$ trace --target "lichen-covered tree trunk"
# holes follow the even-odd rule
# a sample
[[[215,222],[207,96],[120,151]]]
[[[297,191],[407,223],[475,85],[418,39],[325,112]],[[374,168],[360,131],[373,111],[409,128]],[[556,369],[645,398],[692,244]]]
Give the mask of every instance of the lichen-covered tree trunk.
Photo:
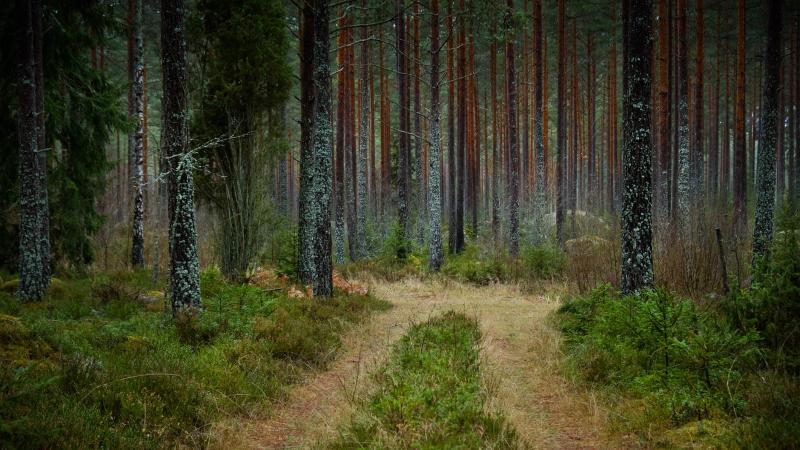
[[[567,150],[566,146],[567,140],[566,119],[567,115],[566,106],[566,53],[565,30],[565,0],[558,0],[557,27],[557,99],[557,150],[556,173],[556,234],[559,245],[563,247],[565,241],[564,230],[564,210],[566,199],[565,175]]]
[[[330,297],[332,293],[332,278],[330,204],[332,189],[332,128],[330,116],[331,104],[329,50],[330,45],[328,0],[309,0],[304,4],[302,44],[301,91],[301,161],[298,241],[298,274],[303,283],[311,287],[314,295],[320,297]]]
[[[499,189],[500,167],[498,121],[497,92],[497,50],[495,40],[492,39],[490,45],[490,82],[491,98],[492,120],[492,173],[491,188],[492,202],[491,219],[492,235],[496,246],[499,243],[500,233],[500,204]],[[496,26],[492,22],[490,35],[494,36],[496,33]]]
[[[420,32],[422,16],[420,15],[419,2],[414,2],[413,30],[414,80],[414,90],[413,94],[414,108],[413,114],[414,118],[414,140],[413,183],[413,203],[416,210],[416,225],[415,236],[417,244],[421,246],[424,242],[425,216],[425,197],[423,177],[422,137],[421,104],[421,95],[420,82],[421,78],[420,43]]]
[[[431,16],[430,57],[430,115],[429,138],[430,142],[429,159],[428,208],[429,230],[429,269],[434,272],[439,270],[443,262],[443,249],[441,233],[441,218],[442,212],[441,208],[440,161],[440,112],[439,93],[440,89],[439,76],[439,0],[431,0],[430,7]]]
[[[704,106],[704,17],[703,0],[695,0],[696,9],[695,16],[696,20],[695,35],[696,48],[695,53],[695,77],[693,101],[694,112],[692,116],[693,121],[691,150],[693,155],[691,159],[691,183],[692,203],[696,206],[700,206],[703,199],[703,185],[704,139],[703,141],[705,112]]]
[[[691,181],[689,150],[688,68],[686,16],[687,12],[686,0],[677,0],[677,28],[678,42],[677,65],[678,125],[678,162],[677,199],[678,214],[676,219],[685,226],[689,216]]]
[[[735,82],[734,111],[734,135],[733,158],[733,171],[731,179],[733,187],[734,223],[737,235],[741,235],[744,231],[747,223],[746,213],[747,159],[745,136],[745,16],[745,0],[738,0],[736,69]]]
[[[671,154],[670,141],[670,85],[669,80],[670,40],[668,10],[668,0],[658,0],[658,70],[657,93],[658,99],[657,122],[657,147],[658,163],[657,167],[658,173],[656,191],[656,215],[661,220],[668,219],[670,200],[669,196],[670,190],[670,158]]]
[[[366,256],[366,229],[368,193],[367,166],[369,130],[370,102],[368,86],[369,76],[368,68],[369,64],[368,52],[369,46],[367,26],[361,26],[360,65],[360,122],[358,138],[357,173],[356,236],[356,243],[355,247],[358,258]],[[365,0],[361,0],[362,7],[366,7]]]
[[[536,165],[535,169],[534,232],[534,243],[539,244],[545,241],[545,223],[544,218],[547,206],[546,201],[545,186],[545,165],[543,115],[544,108],[543,63],[542,40],[543,36],[542,25],[542,0],[534,0],[533,7],[534,59],[533,63],[534,105],[534,145]]]
[[[44,277],[44,261],[41,243],[43,212],[47,206],[41,192],[44,188],[40,172],[46,170],[39,155],[40,149],[38,144],[36,99],[38,86],[35,79],[35,60],[33,14],[30,1],[16,1],[17,38],[17,92],[19,104],[18,115],[19,165],[20,194],[19,205],[19,263],[20,281],[17,294],[22,301],[33,301],[41,299],[49,285]]]
[[[782,0],[768,0],[768,7],[767,39],[765,53],[764,76],[764,87],[760,147],[758,153],[758,168],[756,186],[755,224],[753,238],[753,258],[754,274],[757,265],[768,256],[773,234],[773,220],[775,200],[775,158],[778,129],[778,96],[782,46],[782,21],[781,16]],[[781,119],[780,127],[784,126]]]
[[[718,11],[716,18],[716,34],[715,75],[714,85],[711,96],[711,125],[709,129],[708,153],[707,186],[708,184],[707,194],[711,205],[716,204],[718,199],[719,160],[720,152],[719,144],[720,110],[719,106],[720,102],[720,85],[721,81],[720,66],[721,55],[720,40],[720,15]]]
[[[447,19],[448,25],[447,54],[448,96],[448,119],[447,123],[448,145],[447,209],[448,211],[448,252],[451,254],[457,254],[456,231],[456,166],[455,131],[455,76],[454,63],[455,51],[454,18],[452,12],[452,3],[448,1],[448,15]]]
[[[408,63],[407,52],[408,48],[406,34],[405,5],[404,0],[397,0],[396,9],[396,54],[398,94],[398,104],[399,118],[397,162],[398,184],[398,203],[399,237],[398,258],[404,259],[408,251],[406,241],[411,233],[410,208],[411,193],[410,178],[410,159],[409,116]]]
[[[40,188],[39,192],[40,198],[40,203],[44,205],[40,211],[41,216],[39,241],[42,266],[42,283],[47,287],[50,283],[52,262],[51,257],[48,176],[48,156],[51,152],[47,151],[45,127],[44,98],[44,66],[43,57],[42,0],[31,0],[31,10],[33,31],[35,91],[36,131],[37,137],[38,157],[40,168],[38,172]]]
[[[457,128],[457,142],[455,152],[456,156],[455,161],[455,221],[454,228],[450,231],[455,233],[455,253],[461,253],[464,249],[465,242],[464,227],[465,203],[466,148],[467,144],[467,106],[466,102],[468,93],[466,87],[467,68],[466,53],[467,48],[466,39],[466,22],[465,17],[466,11],[465,0],[459,0],[459,7],[460,13],[459,18],[458,55],[456,69],[458,96],[457,115],[458,119]]]
[[[338,37],[338,63],[339,67],[337,77],[337,102],[335,163],[334,190],[334,213],[335,219],[334,239],[335,259],[338,264],[344,263],[345,259],[345,185],[345,167],[346,151],[345,147],[346,105],[346,67],[347,63],[346,54],[346,41],[348,30],[343,28]],[[339,22],[339,26],[344,26],[345,22],[343,17]]]
[[[507,110],[508,141],[509,163],[510,172],[508,189],[509,225],[509,255],[515,259],[519,254],[519,151],[517,147],[517,125],[515,63],[515,53],[514,42],[511,31],[513,16],[513,0],[507,0],[506,25],[508,27],[505,45],[506,69],[506,74],[508,87]]]
[[[184,0],[161,0],[161,36],[163,81],[162,111],[164,124],[163,145],[168,171],[168,183],[170,231],[169,244],[171,264],[170,275],[173,314],[183,309],[200,309],[201,302],[194,203],[193,158],[189,148],[188,132],[187,71],[187,54],[185,38],[185,23],[186,9]]]
[[[621,252],[622,261],[621,289],[623,293],[634,293],[653,286],[651,211],[652,192],[651,181],[651,153],[652,149],[651,128],[651,76],[652,30],[652,0],[641,0],[622,3],[630,10],[622,14],[628,21],[625,31],[630,34],[623,39],[627,47],[623,67],[627,81],[624,93],[623,144],[623,188]]]
[[[134,2],[134,14],[132,23],[134,39],[132,92],[129,100],[134,103],[131,108],[133,120],[135,124],[132,138],[133,162],[131,183],[132,187],[132,202],[133,206],[132,219],[131,263],[136,269],[144,266],[144,145],[144,61],[142,27],[142,0],[129,0]]]

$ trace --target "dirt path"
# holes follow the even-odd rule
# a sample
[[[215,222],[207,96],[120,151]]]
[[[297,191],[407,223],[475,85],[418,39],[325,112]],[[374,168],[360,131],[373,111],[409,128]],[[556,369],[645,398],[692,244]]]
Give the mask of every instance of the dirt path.
[[[295,387],[270,419],[247,423],[237,435],[241,442],[221,442],[225,448],[308,448],[336,437],[337,427],[347,422],[354,411],[354,399],[369,391],[370,373],[384,361],[393,342],[400,338],[412,323],[422,322],[435,315],[450,309],[478,318],[484,337],[483,350],[485,383],[492,399],[490,407],[502,411],[526,442],[533,448],[561,448],[568,449],[605,447],[599,431],[605,416],[588,395],[574,388],[557,373],[559,335],[546,324],[546,316],[558,305],[554,300],[543,296],[526,296],[513,286],[495,285],[481,288],[453,283],[426,283],[411,279],[395,283],[380,283],[362,280],[375,295],[394,303],[394,308],[372,317],[370,321],[351,330],[344,338],[343,353],[327,371],[314,374],[304,383]]]

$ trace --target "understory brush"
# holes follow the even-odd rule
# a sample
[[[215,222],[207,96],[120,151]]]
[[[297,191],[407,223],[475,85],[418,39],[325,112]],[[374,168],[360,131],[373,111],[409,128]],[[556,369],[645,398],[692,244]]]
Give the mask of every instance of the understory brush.
[[[647,291],[640,294],[622,297],[608,283],[587,294],[569,299],[558,311],[556,319],[564,335],[565,367],[574,377],[598,388],[605,393],[615,413],[612,425],[624,434],[634,434],[646,446],[662,445],[681,447],[697,444],[719,447],[752,448],[796,448],[800,439],[800,327],[797,322],[800,312],[800,248],[798,242],[798,218],[781,218],[770,258],[754,275],[754,282],[750,290],[738,289],[724,299],[713,298],[702,302],[681,298],[665,290]]]
[[[375,374],[377,389],[364,404],[351,423],[329,447],[334,449],[375,448],[389,449],[424,448],[498,449],[521,448],[522,444],[515,431],[507,425],[502,417],[486,411],[487,394],[481,384],[479,351],[480,333],[476,321],[451,311],[422,324],[415,325],[395,346],[386,365]]]
[[[42,302],[20,303],[11,293],[0,293],[0,448],[156,448],[182,446],[202,447],[208,442],[210,424],[227,416],[250,413],[271,403],[309,367],[323,367],[335,356],[342,331],[374,309],[386,308],[387,304],[367,296],[338,296],[326,301],[288,299],[283,292],[225,282],[217,269],[201,273],[204,308],[201,315],[180,315],[173,320],[163,293],[157,290],[164,282],[153,283],[146,272],[122,272],[61,281]]]

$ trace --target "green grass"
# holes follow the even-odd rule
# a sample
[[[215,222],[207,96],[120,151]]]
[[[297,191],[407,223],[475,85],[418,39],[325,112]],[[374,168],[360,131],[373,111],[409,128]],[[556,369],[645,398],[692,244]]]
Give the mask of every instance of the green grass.
[[[349,426],[341,432],[340,438],[328,447],[335,449],[356,449],[406,448],[429,449],[454,448],[464,449],[518,448],[522,445],[514,430],[507,425],[502,417],[486,411],[487,394],[481,385],[479,350],[480,333],[476,321],[459,314],[449,312],[425,323],[412,327],[394,348],[386,366],[376,374],[377,390],[368,400]]]
[[[176,321],[164,313],[164,304],[153,291],[164,283],[151,283],[148,273],[120,273],[61,281],[42,302],[22,304],[9,292],[0,292],[0,448],[158,448],[179,446],[202,447],[207,443],[209,425],[220,419],[266,408],[310,367],[323,367],[337,354],[340,333],[373,310],[389,307],[387,303],[368,297],[338,296],[328,301],[290,300],[279,292],[269,292],[255,287],[227,284],[216,271],[206,271],[201,276],[204,310],[200,317],[186,317]]]

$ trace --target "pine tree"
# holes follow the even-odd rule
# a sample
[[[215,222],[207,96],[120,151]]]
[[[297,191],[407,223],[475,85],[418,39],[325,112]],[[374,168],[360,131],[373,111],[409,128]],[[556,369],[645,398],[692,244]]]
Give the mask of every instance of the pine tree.
[[[441,232],[441,210],[440,161],[440,114],[439,93],[440,89],[439,74],[439,55],[440,51],[439,36],[439,0],[431,0],[430,8],[431,12],[430,61],[430,119],[429,138],[430,142],[429,159],[428,205],[429,231],[429,269],[434,272],[439,270],[443,262],[443,250]]]
[[[688,221],[690,201],[689,196],[692,189],[691,180],[689,146],[689,116],[688,93],[688,63],[686,15],[687,13],[686,0],[677,0],[677,32],[678,38],[677,69],[678,121],[678,168],[677,191],[678,220],[684,225]]]
[[[320,297],[330,297],[332,293],[332,262],[331,257],[330,202],[332,190],[332,139],[329,49],[330,45],[328,0],[308,0],[303,6],[303,30],[301,45],[302,62],[301,69],[301,153],[298,240],[298,276],[304,284],[311,287],[314,295]]]
[[[542,20],[542,0],[533,0],[533,26],[534,40],[533,63],[534,67],[533,72],[534,97],[533,101],[534,107],[534,145],[536,166],[535,171],[535,188],[534,221],[535,226],[534,237],[537,244],[543,242],[545,238],[544,230],[545,226],[544,219],[546,208],[545,180],[546,176],[545,155],[544,147],[545,141],[543,117],[544,105],[543,55],[542,48],[543,39]]]
[[[519,257],[519,150],[517,146],[517,114],[516,81],[515,54],[513,30],[513,0],[507,0],[505,53],[506,61],[506,80],[508,85],[507,112],[508,146],[510,175],[507,189],[509,213],[509,255],[514,258]]]
[[[170,231],[169,244],[171,265],[170,274],[173,313],[182,309],[199,309],[201,305],[194,202],[193,158],[189,150],[188,130],[187,73],[187,58],[185,34],[185,23],[186,9],[184,0],[161,0],[161,35],[163,82],[162,112],[164,123],[163,142],[165,159],[167,163]]]
[[[38,122],[36,100],[37,90],[42,88],[36,84],[35,67],[34,23],[32,1],[17,1],[16,5],[17,47],[17,90],[19,104],[18,119],[20,200],[19,205],[20,218],[19,227],[19,265],[20,281],[17,294],[22,301],[32,301],[41,299],[48,287],[49,279],[44,279],[46,259],[42,251],[42,223],[47,206],[42,193],[46,188],[42,183],[43,177],[41,173],[47,169],[39,155],[45,149],[40,149],[37,128]]]
[[[563,247],[565,242],[564,229],[564,210],[567,201],[566,194],[566,188],[567,128],[566,93],[566,73],[565,0],[558,0],[557,5],[558,10],[557,17],[557,44],[558,48],[557,71],[557,123],[557,150],[556,173],[556,234],[559,245]]]
[[[623,156],[623,180],[624,186],[622,212],[622,263],[621,292],[633,293],[653,286],[652,238],[651,221],[651,153],[652,149],[651,128],[651,58],[653,34],[652,29],[652,0],[623,2],[623,8],[630,8],[622,13],[628,23],[624,27],[625,57],[623,63],[626,81],[624,93]]]
[[[131,178],[133,212],[131,256],[131,262],[134,268],[142,268],[144,264],[144,148],[144,61],[142,29],[142,0],[128,0],[134,3],[133,10],[132,33],[134,37],[134,45],[132,57],[133,73],[130,101],[133,103],[130,108],[132,112],[132,118],[135,124],[131,139],[133,155],[132,180]]]
[[[358,138],[357,171],[356,231],[356,254],[358,258],[366,256],[366,227],[368,198],[367,159],[368,159],[369,119],[371,112],[369,100],[369,92],[368,85],[369,75],[368,71],[369,63],[368,55],[369,51],[368,30],[367,26],[362,25],[360,38],[362,42],[360,46],[360,121]],[[361,0],[361,4],[364,9],[366,6],[365,0]]]
[[[745,6],[745,0],[738,0],[737,31],[737,47],[735,73],[734,122],[733,171],[732,176],[734,211],[734,224],[738,236],[743,232],[747,224],[746,213],[747,159],[745,137]]]
[[[775,200],[775,156],[779,122],[778,109],[779,82],[781,66],[782,40],[782,21],[781,14],[782,0],[769,0],[768,5],[767,41],[765,53],[763,102],[761,132],[761,146],[758,153],[758,168],[756,184],[756,200],[755,223],[753,238],[753,259],[754,273],[759,273],[755,270],[763,258],[768,258],[773,234],[773,220]],[[780,127],[784,126],[781,119]]]

